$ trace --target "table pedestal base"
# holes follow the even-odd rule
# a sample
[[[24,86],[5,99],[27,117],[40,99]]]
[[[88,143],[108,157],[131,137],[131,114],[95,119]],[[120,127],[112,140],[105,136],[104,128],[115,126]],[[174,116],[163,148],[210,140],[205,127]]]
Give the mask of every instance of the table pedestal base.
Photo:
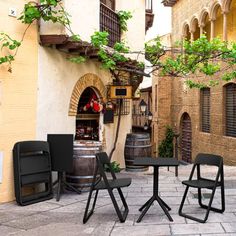
[[[174,221],[173,220],[168,211],[172,210],[171,209],[159,196],[153,195],[139,210],[139,211],[143,211],[142,212],[137,221],[138,224],[142,219],[144,215],[145,215],[152,204],[155,200],[156,200],[163,210],[167,216],[170,221]]]

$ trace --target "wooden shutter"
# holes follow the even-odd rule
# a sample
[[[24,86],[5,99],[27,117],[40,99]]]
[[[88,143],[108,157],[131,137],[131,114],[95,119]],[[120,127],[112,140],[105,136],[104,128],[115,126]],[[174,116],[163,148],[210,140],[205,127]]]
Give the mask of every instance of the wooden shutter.
[[[210,133],[210,88],[204,88],[200,90],[201,98],[201,131],[204,132]]]
[[[226,104],[225,105],[225,113],[226,121],[225,119],[226,125],[226,135],[229,136],[236,137],[236,84],[231,83],[224,88],[226,88],[225,99]]]

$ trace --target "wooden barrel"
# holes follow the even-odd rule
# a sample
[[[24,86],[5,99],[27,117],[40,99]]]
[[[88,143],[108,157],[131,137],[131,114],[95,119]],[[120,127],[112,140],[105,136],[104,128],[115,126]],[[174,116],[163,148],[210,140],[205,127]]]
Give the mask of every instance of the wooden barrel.
[[[142,166],[136,166],[133,164],[134,160],[138,157],[151,157],[151,152],[150,135],[147,133],[129,133],[126,138],[124,154],[125,158],[126,170],[129,171],[145,171],[149,168],[148,167]]]
[[[93,178],[94,172],[96,168],[96,159],[95,154],[102,151],[102,146],[101,142],[93,141],[76,141],[75,143],[74,141],[73,156],[73,171],[70,173],[66,173],[66,181],[70,184],[79,189],[83,191],[87,191],[91,185]]]

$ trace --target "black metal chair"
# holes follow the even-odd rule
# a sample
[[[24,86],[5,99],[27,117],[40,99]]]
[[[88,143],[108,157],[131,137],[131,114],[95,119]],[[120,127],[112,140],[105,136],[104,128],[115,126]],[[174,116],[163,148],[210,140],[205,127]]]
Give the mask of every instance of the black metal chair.
[[[225,201],[224,182],[223,163],[223,159],[221,156],[210,154],[204,154],[200,153],[202,154],[198,154],[196,158],[190,175],[189,180],[187,180],[182,182],[186,187],[180,206],[179,211],[179,215],[190,219],[201,223],[205,223],[208,218],[210,210],[221,213],[223,213],[225,209]],[[201,207],[207,210],[204,218],[202,219],[197,218],[190,215],[188,215],[182,212],[183,207],[187,194],[189,187],[196,188],[198,189],[198,202],[200,206]],[[205,165],[214,166],[218,167],[215,179],[209,178],[203,178],[201,175],[201,165]],[[213,207],[212,208],[212,204],[215,193],[217,187],[221,187],[221,209]],[[210,189],[212,190],[208,205],[204,205],[202,202],[202,196],[201,189]],[[197,178],[193,179],[194,174],[197,167]]]
[[[123,194],[121,190],[122,187],[128,187],[131,183],[131,178],[121,178],[117,179],[113,170],[112,170],[110,162],[108,157],[106,153],[105,152],[101,152],[96,154],[97,163],[97,167],[95,173],[94,172],[93,182],[91,186],[85,211],[83,221],[83,223],[86,223],[90,217],[94,212],[94,210],[96,203],[99,190],[107,189],[115,209],[120,221],[121,222],[125,222],[129,209]],[[113,192],[114,189],[117,189],[123,205],[124,206],[124,210],[123,212],[120,210],[114,195]],[[112,179],[108,179],[104,169],[105,164],[110,171]],[[93,191],[96,191],[94,198],[93,204],[92,205],[92,209],[89,211],[90,202],[91,200]],[[97,181],[97,173],[101,174],[100,175],[100,177]]]

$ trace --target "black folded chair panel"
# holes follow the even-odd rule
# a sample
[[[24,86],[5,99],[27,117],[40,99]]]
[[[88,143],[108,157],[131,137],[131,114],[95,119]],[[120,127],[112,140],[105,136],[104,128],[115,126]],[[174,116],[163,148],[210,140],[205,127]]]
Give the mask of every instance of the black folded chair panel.
[[[119,218],[120,222],[125,222],[129,210],[124,196],[121,189],[123,187],[128,187],[131,183],[131,178],[116,178],[116,176],[113,170],[112,170],[110,162],[108,157],[106,153],[105,152],[101,152],[96,154],[97,166],[97,168],[94,174],[93,181],[92,185],[91,186],[85,210],[83,221],[83,223],[86,223],[92,214],[93,214],[97,199],[99,190],[104,190],[105,188],[108,192],[111,199],[116,212]],[[119,207],[113,192],[114,189],[117,189],[123,205],[124,207],[124,211],[122,212]],[[106,165],[107,167],[110,171],[112,179],[108,179],[107,175],[106,175],[104,167]],[[94,191],[96,191],[95,194],[91,210],[89,211],[90,204],[93,192]],[[100,179],[96,181],[97,177],[97,174],[100,173]]]
[[[220,213],[223,213],[225,210],[225,200],[224,183],[223,160],[221,156],[210,154],[204,154],[200,153],[202,154],[198,154],[196,158],[190,174],[189,180],[186,180],[182,182],[186,187],[180,206],[179,211],[179,215],[201,223],[205,223],[208,218],[210,210]],[[207,210],[204,218],[202,219],[197,218],[182,212],[182,211],[187,194],[190,187],[198,189],[198,202],[201,207]],[[201,175],[201,165],[217,166],[217,172],[215,178],[216,179],[204,178]],[[212,207],[212,204],[217,186],[221,188],[221,208]],[[208,205],[202,204],[202,194],[201,189],[208,189],[212,190],[209,201]],[[196,172],[197,174],[196,179],[193,179]]]

